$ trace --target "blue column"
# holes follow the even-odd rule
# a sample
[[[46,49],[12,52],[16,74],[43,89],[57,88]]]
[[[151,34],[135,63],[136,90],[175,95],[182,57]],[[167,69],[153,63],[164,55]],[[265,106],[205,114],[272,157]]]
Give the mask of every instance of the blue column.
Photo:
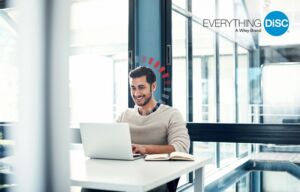
[[[149,67],[153,69],[157,77],[157,84],[158,86],[155,93],[155,97],[159,102],[161,99],[161,73],[159,72],[160,66],[154,67],[157,62],[161,62],[161,24],[160,20],[161,16],[160,11],[160,0],[137,0],[137,15],[136,19],[137,23],[137,29],[136,33],[137,37],[136,62],[136,66],[145,66]]]

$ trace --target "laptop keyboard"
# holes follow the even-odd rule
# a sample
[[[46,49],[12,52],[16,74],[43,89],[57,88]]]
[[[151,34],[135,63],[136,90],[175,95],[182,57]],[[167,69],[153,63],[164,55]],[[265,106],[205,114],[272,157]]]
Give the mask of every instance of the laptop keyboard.
[[[142,154],[133,154],[133,157],[137,157],[144,156]]]

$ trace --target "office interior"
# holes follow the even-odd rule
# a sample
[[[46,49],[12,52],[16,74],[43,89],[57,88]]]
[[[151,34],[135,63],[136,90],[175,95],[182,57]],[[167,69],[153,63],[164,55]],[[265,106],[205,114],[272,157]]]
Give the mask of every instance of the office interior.
[[[300,191],[300,99],[300,2],[296,0],[109,0],[80,0],[60,1],[34,0],[18,1],[0,0],[0,109],[1,153],[0,191],[81,191],[80,187],[70,185],[69,150],[81,145],[79,122],[113,122],[124,109],[134,106],[128,86],[128,72],[138,66],[147,66],[153,69],[158,77],[158,88],[154,95],[159,102],[175,107],[180,111],[187,123],[192,143],[191,152],[194,156],[206,156],[212,158],[210,163],[205,166],[205,191],[248,192],[293,192]],[[203,27],[203,20],[216,18],[261,19],[271,10],[280,10],[288,16],[290,25],[288,31],[280,36],[269,36],[262,27],[262,32],[236,32],[234,28],[222,27]],[[193,190],[193,174],[188,174],[181,177],[177,191],[188,192]],[[16,156],[16,162],[6,161],[10,156]],[[18,188],[19,184],[25,188]]]

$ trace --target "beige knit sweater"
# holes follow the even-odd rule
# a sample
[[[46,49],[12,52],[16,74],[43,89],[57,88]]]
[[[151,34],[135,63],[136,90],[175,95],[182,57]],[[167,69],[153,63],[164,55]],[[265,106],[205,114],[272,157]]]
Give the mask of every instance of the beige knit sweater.
[[[140,115],[137,107],[128,109],[126,110],[118,117],[117,122],[128,122],[130,127],[131,137],[132,143],[139,144],[167,145],[173,145],[176,151],[184,152],[188,152],[190,145],[190,141],[186,125],[179,111],[176,109],[166,105],[161,104],[158,109],[154,112],[146,116]]]

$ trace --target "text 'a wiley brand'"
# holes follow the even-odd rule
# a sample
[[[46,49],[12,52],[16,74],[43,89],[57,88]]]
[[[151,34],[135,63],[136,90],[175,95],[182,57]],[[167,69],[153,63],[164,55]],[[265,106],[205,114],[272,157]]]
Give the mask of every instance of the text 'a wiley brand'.
[[[261,29],[252,29],[254,28],[247,29],[241,28],[239,29],[235,29],[235,32],[243,32],[247,33],[252,32],[250,33],[257,32],[261,32]]]

